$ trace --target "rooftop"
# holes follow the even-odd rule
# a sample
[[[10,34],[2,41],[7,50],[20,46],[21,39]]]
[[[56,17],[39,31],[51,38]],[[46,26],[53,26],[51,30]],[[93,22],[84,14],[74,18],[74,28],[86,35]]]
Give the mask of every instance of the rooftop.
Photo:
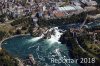
[[[63,7],[58,7],[58,10],[61,11],[68,11],[73,10],[84,9],[80,6],[68,6],[70,5]]]

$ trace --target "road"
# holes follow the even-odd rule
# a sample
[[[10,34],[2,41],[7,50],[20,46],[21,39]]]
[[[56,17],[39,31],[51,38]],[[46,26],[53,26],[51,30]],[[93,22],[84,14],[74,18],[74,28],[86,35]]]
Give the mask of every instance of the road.
[[[80,44],[76,36],[75,38],[74,38],[77,43],[80,49],[81,47],[82,51],[88,53],[88,55],[89,55],[97,59],[99,58],[97,57],[88,51],[85,50]]]
[[[83,52],[88,52],[85,50],[84,49],[81,45],[80,47],[80,45],[77,38],[75,38],[75,40],[80,48],[81,48]]]

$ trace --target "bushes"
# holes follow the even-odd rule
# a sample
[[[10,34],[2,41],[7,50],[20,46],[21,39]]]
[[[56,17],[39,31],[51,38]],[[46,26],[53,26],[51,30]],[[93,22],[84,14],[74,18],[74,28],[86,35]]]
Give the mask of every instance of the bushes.
[[[0,40],[1,40],[6,36],[6,32],[2,31],[0,31]]]
[[[11,56],[3,49],[0,51],[0,66],[18,66],[18,62]]]
[[[54,25],[59,26],[73,23],[79,23],[83,22],[85,17],[86,17],[86,13],[84,12],[78,15],[75,15],[75,14],[70,17],[61,18],[51,19],[49,20],[41,19],[40,18],[38,22],[39,26],[56,26]]]
[[[30,18],[24,17],[17,19],[12,22],[11,25],[13,26],[18,25],[23,23],[27,23],[27,25],[30,21]]]
[[[6,14],[2,14],[1,16],[0,14],[0,22],[4,22],[6,20],[4,19],[6,16]]]
[[[24,18],[20,19],[18,19],[11,23],[12,27],[13,26],[20,24],[24,22]]]

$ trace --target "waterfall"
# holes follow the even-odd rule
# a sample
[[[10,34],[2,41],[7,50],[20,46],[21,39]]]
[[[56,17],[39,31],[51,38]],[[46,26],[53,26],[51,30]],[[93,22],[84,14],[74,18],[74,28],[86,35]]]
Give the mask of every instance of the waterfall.
[[[51,44],[56,43],[54,42],[61,43],[59,42],[59,38],[60,38],[62,34],[58,28],[59,27],[54,27],[49,29],[45,32],[39,37],[32,38],[32,39],[28,41],[30,42],[36,42],[41,39],[43,39],[43,38],[47,40],[47,42],[49,42]]]
[[[29,40],[29,42],[35,42],[43,38],[44,36],[44,35],[43,33],[40,37],[36,37]]]
[[[27,54],[32,54],[38,63],[42,66],[76,66],[75,64],[71,65],[68,64],[70,63],[63,63],[61,64],[56,62],[52,63],[50,58],[55,58],[53,59],[61,60],[63,58],[67,59],[67,58],[69,59],[70,58],[68,54],[68,50],[69,51],[64,44],[60,44],[59,41],[60,38],[63,33],[60,29],[57,28],[59,27],[55,27],[51,28],[46,31],[44,32],[46,33],[41,33],[43,34],[39,37],[35,37],[31,38],[33,37],[29,35],[28,36],[14,37],[13,39],[7,40],[4,42],[2,43],[8,43],[6,44],[2,44],[4,48],[10,52],[11,53],[15,55],[13,56],[18,56],[22,58],[27,58],[25,57],[29,55]],[[50,38],[48,39],[44,39],[45,34],[49,32],[48,31],[50,32]],[[48,37],[47,35],[46,37]],[[17,52],[16,50],[17,48]],[[13,49],[10,49],[11,48]]]
[[[50,41],[51,45],[52,44],[56,42],[60,43],[59,40],[62,34],[61,32],[60,34],[60,29],[59,31],[58,27],[53,27],[55,28],[51,28],[49,31],[53,32],[51,34],[51,38],[47,40]]]

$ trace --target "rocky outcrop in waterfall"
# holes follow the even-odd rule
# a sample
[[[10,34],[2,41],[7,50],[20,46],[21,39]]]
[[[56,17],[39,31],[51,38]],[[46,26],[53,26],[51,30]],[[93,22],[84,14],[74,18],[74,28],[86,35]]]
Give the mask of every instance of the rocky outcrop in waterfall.
[[[46,34],[45,33],[43,38],[46,39],[50,39],[51,37],[51,32],[49,30]]]
[[[58,28],[59,27],[54,27],[49,29],[49,28],[44,27],[42,28],[33,28],[32,35],[34,37],[38,37],[42,36],[43,39],[52,39],[58,41],[62,34]]]
[[[61,34],[58,28],[59,27],[55,27],[50,29],[44,34],[44,39],[52,39],[53,37],[53,39],[58,41],[62,33]]]
[[[36,28],[33,28],[32,33],[33,38],[34,37],[38,37],[42,35],[43,33],[44,35],[44,31],[45,32],[49,29],[45,27],[42,28],[40,27]]]

